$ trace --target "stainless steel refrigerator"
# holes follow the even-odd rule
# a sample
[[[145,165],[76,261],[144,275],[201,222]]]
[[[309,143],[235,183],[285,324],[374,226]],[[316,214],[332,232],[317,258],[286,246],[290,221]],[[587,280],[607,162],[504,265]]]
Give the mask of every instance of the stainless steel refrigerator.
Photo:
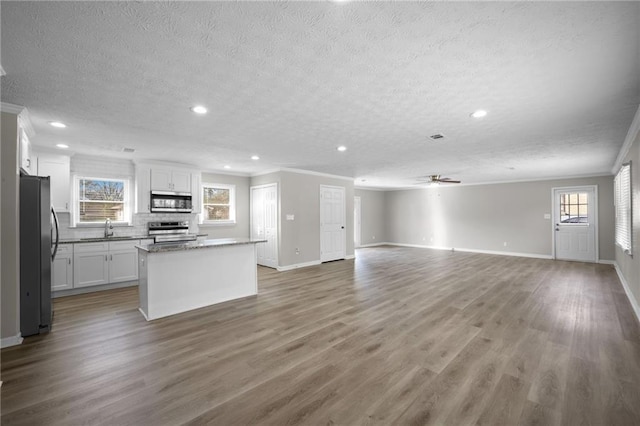
[[[45,177],[22,175],[20,181],[20,325],[22,337],[48,332],[51,328],[53,314],[51,296],[52,262],[55,256],[59,239],[59,228],[56,214],[51,205],[50,184],[50,177]]]

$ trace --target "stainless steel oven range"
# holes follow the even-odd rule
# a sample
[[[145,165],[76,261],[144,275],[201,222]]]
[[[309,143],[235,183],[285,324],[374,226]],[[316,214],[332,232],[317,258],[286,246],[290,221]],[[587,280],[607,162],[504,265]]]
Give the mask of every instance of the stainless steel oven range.
[[[148,222],[148,236],[154,238],[154,243],[170,243],[194,241],[197,240],[197,234],[189,234],[189,221],[179,221],[175,222]]]

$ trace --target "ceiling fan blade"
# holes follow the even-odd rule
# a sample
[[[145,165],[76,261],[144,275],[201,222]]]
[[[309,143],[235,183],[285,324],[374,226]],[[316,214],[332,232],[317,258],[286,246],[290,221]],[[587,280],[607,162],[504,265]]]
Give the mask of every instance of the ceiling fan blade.
[[[454,180],[447,178],[442,178],[444,179],[440,179],[439,182],[444,183],[460,183],[462,182],[458,180]]]

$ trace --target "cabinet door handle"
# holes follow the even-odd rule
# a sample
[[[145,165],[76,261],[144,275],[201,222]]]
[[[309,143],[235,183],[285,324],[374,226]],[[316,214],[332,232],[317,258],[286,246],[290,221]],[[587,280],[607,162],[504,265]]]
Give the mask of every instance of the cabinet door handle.
[[[109,256],[105,255],[105,261],[108,261],[108,257]]]
[[[71,258],[68,259],[68,264],[71,265]]]
[[[110,258],[111,262],[113,260],[113,256],[111,253]]]
[[[31,159],[29,158],[26,159],[27,164],[27,168],[28,166],[30,169],[31,165]]]

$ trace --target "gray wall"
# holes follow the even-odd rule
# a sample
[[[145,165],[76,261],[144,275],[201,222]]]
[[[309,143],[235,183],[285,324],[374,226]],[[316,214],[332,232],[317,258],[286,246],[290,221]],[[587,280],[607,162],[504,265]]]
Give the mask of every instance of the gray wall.
[[[619,246],[615,245],[615,259],[622,273],[634,299],[636,307],[640,305],[640,133],[638,133],[631,148],[624,159],[624,163],[632,161],[631,173],[632,181],[632,245],[633,257],[626,254],[621,250]]]
[[[355,189],[354,194],[361,198],[361,245],[364,246],[388,241],[386,230],[386,220],[385,215],[386,201],[386,192],[373,190],[359,189]]]
[[[13,114],[1,112],[1,187],[0,191],[1,197],[0,227],[1,245],[0,295],[1,303],[1,326],[0,335],[2,339],[14,337],[20,333],[19,314],[19,201],[18,135],[18,116]]]
[[[229,225],[213,225],[199,224],[199,232],[207,234],[209,238],[236,238],[249,237],[250,233],[249,202],[249,188],[251,179],[247,177],[202,172],[201,183],[218,183],[235,185],[236,191],[236,223]]]
[[[346,255],[351,257],[354,253],[353,240],[353,203],[354,189],[353,182],[349,180],[318,175],[288,171],[281,171],[260,176],[256,176],[251,179],[251,186],[255,186],[273,183],[278,183],[279,199],[279,266],[283,267],[311,262],[320,261],[320,185],[340,186],[345,188],[346,212]],[[295,218],[292,222],[286,220],[286,214],[293,214]],[[297,248],[300,254],[295,254]]]
[[[615,258],[614,241],[613,176],[600,177],[483,185],[457,186],[452,185],[421,189],[386,192],[387,237],[389,242],[397,243],[541,255],[552,255],[552,233],[551,220],[544,218],[544,214],[552,212],[552,187],[598,185],[599,227],[599,259],[611,260]]]

